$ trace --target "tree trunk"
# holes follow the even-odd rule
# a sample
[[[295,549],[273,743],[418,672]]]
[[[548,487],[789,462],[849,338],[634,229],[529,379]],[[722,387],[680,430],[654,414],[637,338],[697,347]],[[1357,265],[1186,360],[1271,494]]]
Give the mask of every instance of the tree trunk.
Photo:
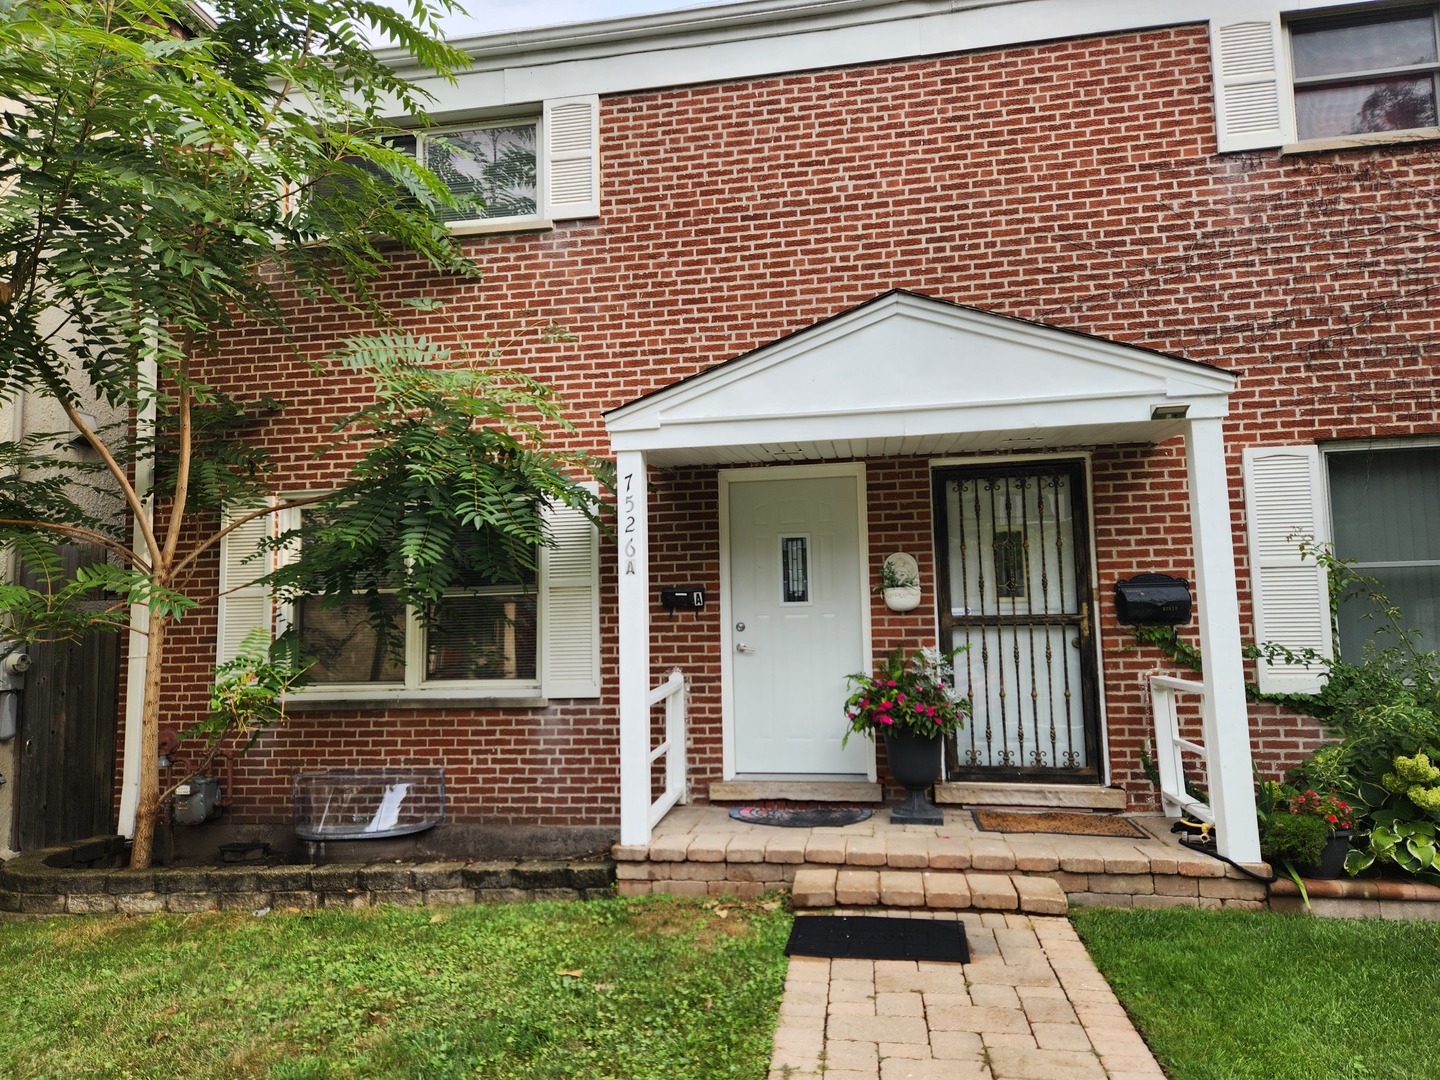
[[[139,755],[138,794],[135,827],[131,856],[131,868],[142,869],[150,867],[153,857],[153,839],[159,811],[158,739],[160,723],[160,702],[161,678],[164,668],[165,637],[169,619],[152,615],[148,630],[148,647],[146,656]]]

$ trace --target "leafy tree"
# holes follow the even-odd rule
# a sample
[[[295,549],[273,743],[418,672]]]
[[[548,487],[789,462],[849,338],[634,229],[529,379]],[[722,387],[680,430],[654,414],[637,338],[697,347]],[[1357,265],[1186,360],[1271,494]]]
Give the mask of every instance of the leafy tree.
[[[0,0],[0,358],[0,400],[35,391],[55,399],[93,453],[80,465],[35,438],[0,450],[0,467],[22,478],[0,490],[0,544],[52,582],[48,590],[0,586],[0,603],[18,640],[76,636],[99,625],[146,634],[139,796],[132,864],[149,865],[160,792],[157,765],[160,696],[174,623],[209,596],[194,586],[196,562],[232,528],[276,510],[271,463],[253,437],[256,422],[284,403],[227,395],[206,379],[225,331],[248,322],[286,326],[286,291],[370,314],[378,332],[346,342],[333,364],[372,377],[377,400],[341,425],[333,448],[355,463],[346,480],[319,504],[302,553],[276,588],[374,596],[378,581],[397,584],[407,602],[434,603],[455,565],[501,577],[534,561],[546,499],[594,510],[593,498],[567,478],[575,463],[544,451],[543,429],[561,423],[558,403],[541,384],[498,368],[493,356],[460,354],[399,330],[371,289],[396,247],[420,253],[442,273],[477,275],[442,223],[467,208],[435,175],[417,163],[387,113],[423,117],[424,97],[371,53],[365,35],[374,27],[445,77],[465,60],[435,36],[450,0],[414,0],[409,18],[373,0],[218,0],[214,19],[176,0]],[[99,545],[108,559],[61,581],[58,546],[75,540]],[[134,421],[96,431],[80,410],[96,398]],[[76,496],[99,472],[114,511],[87,511]],[[221,508],[252,507],[222,520]]]

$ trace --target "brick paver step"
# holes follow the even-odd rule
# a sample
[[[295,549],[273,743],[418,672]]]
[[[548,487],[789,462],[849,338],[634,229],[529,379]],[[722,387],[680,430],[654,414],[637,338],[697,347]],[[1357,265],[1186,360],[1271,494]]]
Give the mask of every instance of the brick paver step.
[[[1066,895],[1058,883],[1048,877],[1013,874],[947,871],[865,870],[807,866],[796,871],[792,887],[792,904],[803,910],[844,905],[947,910],[1017,911],[1027,914],[1063,914],[1067,909]]]

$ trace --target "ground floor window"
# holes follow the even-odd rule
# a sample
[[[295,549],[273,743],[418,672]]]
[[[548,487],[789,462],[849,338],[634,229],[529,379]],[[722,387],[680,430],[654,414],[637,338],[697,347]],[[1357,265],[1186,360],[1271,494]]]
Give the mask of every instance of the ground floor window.
[[[536,681],[538,645],[537,598],[533,573],[529,581],[509,585],[475,584],[446,597],[429,619],[422,619],[419,612],[394,601],[385,606],[386,622],[378,626],[361,600],[352,600],[328,605],[321,597],[307,598],[294,605],[295,624],[306,653],[317,659],[309,674],[314,685],[361,685],[377,683],[420,684],[437,681]]]
[[[538,698],[595,698],[600,694],[599,548],[597,527],[583,511],[555,504],[544,509],[549,543],[540,547],[536,567],[517,572],[516,580],[499,582],[461,574],[433,611],[422,613],[381,589],[380,618],[358,597],[330,604],[318,596],[279,605],[262,582],[285,555],[275,544],[299,520],[296,506],[265,514],[246,508],[229,511],[236,521],[221,540],[216,655],[220,664],[233,658],[248,634],[259,627],[273,633],[292,627],[316,663],[301,694],[314,700],[417,703],[452,698],[511,700]]]
[[[1377,580],[1386,596],[1402,611],[1405,625],[1421,634],[1421,647],[1430,650],[1440,648],[1440,446],[1411,447],[1330,451],[1325,454],[1332,532],[1336,555],[1352,562],[1358,571]],[[1375,632],[1374,609],[1361,602],[1341,603],[1337,617],[1340,655],[1352,661],[1360,658],[1364,644]]]

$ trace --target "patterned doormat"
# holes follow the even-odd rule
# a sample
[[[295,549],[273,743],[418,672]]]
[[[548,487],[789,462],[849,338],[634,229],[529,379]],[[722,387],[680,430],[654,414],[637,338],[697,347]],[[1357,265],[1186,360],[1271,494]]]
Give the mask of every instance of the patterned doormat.
[[[971,812],[980,830],[1016,833],[1052,833],[1144,839],[1149,835],[1127,818],[1118,815],[1057,812],[1033,812],[978,809]]]
[[[779,803],[740,806],[730,809],[730,816],[736,820],[763,825],[796,828],[830,827],[847,825],[864,821],[872,816],[872,810],[862,807],[809,804],[795,805]]]
[[[957,919],[923,919],[876,916],[833,916],[808,915],[795,918],[791,934],[784,951],[786,955],[877,960],[907,960],[964,963],[969,961],[964,924]]]

